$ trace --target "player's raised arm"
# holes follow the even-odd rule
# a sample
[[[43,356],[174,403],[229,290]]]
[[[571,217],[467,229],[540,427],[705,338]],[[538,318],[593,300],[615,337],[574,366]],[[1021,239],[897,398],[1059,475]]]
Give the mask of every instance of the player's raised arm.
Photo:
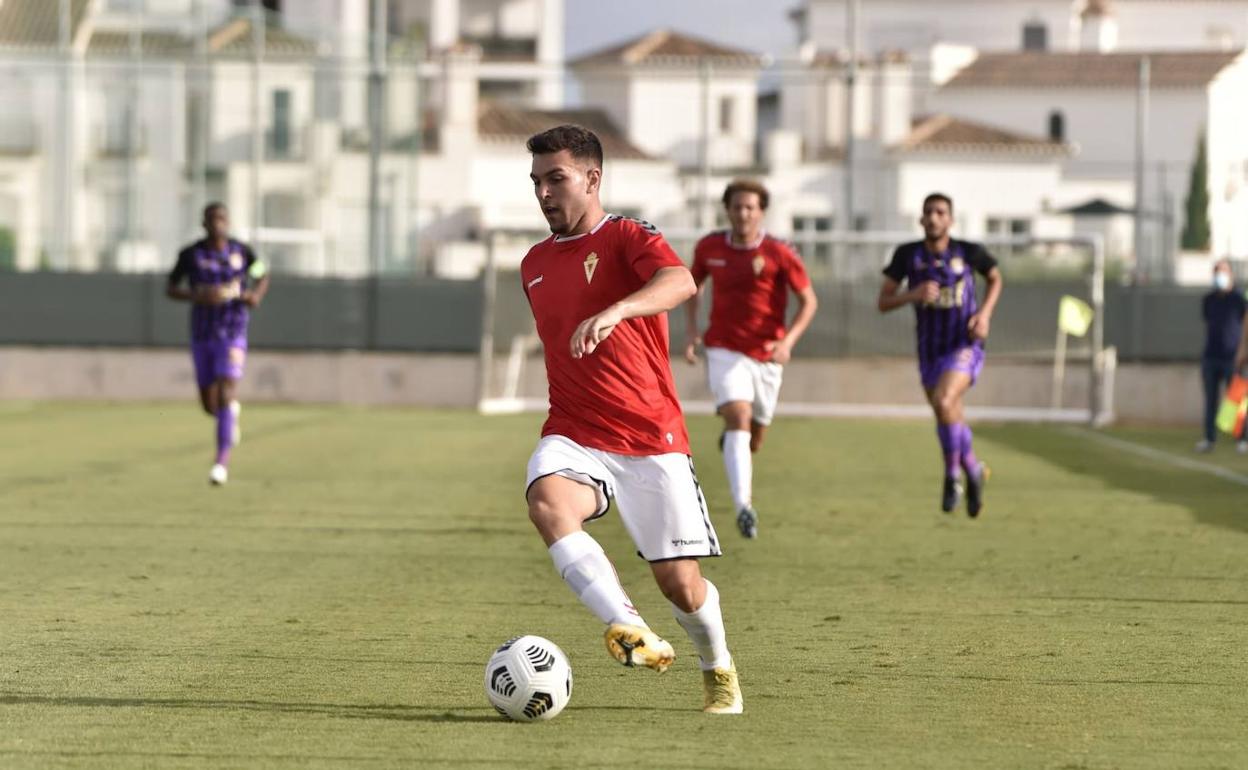
[[[655,315],[671,310],[692,297],[697,291],[697,287],[689,270],[681,265],[659,268],[644,286],[601,312],[584,320],[576,329],[570,342],[572,358],[578,358],[592,353],[620,322],[630,319]]]

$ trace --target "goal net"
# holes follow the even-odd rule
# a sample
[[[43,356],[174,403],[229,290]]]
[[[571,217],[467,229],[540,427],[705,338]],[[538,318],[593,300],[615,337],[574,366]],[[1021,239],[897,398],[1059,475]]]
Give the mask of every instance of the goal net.
[[[984,371],[967,400],[969,415],[975,419],[1103,424],[1111,421],[1115,351],[1103,347],[1104,252],[1097,238],[987,238],[982,241],[999,262],[1006,286],[993,318]],[[898,244],[917,239],[913,232],[803,232],[794,243],[808,269],[820,304],[816,318],[795,349],[794,358],[787,367],[777,415],[810,416],[907,417],[931,414],[918,385],[913,312],[905,308],[881,315],[876,306],[882,271]],[[520,286],[518,263],[528,245],[543,237],[544,233],[488,233],[479,372],[479,410],[487,414],[547,409],[542,349]],[[702,365],[690,366],[682,360],[686,336],[683,309],[669,313],[674,374],[687,413],[710,413],[714,407]],[[1093,312],[1082,337],[1063,332],[1058,322],[1062,297],[1070,297]],[[678,230],[663,233],[680,256],[688,262],[701,232]],[[710,305],[709,292],[704,290],[699,329],[704,329]]]

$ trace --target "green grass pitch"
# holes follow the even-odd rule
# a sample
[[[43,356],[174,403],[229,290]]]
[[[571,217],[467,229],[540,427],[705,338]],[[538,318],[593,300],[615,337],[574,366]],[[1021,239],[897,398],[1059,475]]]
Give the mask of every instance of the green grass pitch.
[[[444,767],[449,768],[755,768],[840,767],[1230,768],[1248,766],[1248,487],[1091,441],[1077,428],[983,425],[976,446],[995,471],[981,521],[939,514],[939,457],[931,423],[779,419],[755,467],[761,539],[744,543],[734,531],[712,418],[691,419],[696,461],[727,554],[705,566],[722,593],[731,647],[741,670],[747,713],[739,718],[703,716],[695,655],[614,516],[592,525],[646,618],[677,647],[678,663],[665,675],[622,669],[603,652],[599,625],[558,579],[522,505],[523,471],[541,421],[537,415],[485,418],[461,412],[248,406],[228,488],[210,489],[206,482],[213,428],[189,401],[170,405],[0,405],[0,768]],[[500,721],[481,692],[483,665],[497,644],[518,632],[548,636],[568,652],[576,676],[571,705],[551,724],[523,725]],[[1191,432],[1116,431],[1116,437],[1186,454]],[[1209,461],[1248,474],[1248,460],[1224,448]]]

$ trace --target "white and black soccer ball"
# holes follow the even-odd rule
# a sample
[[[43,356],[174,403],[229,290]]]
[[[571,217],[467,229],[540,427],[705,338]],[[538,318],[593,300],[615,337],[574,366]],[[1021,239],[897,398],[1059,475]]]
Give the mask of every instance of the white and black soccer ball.
[[[525,635],[508,640],[493,653],[485,669],[484,687],[489,701],[500,714],[511,720],[528,722],[551,719],[560,713],[569,702],[572,689],[572,672],[567,658],[560,648],[552,642],[539,636]]]

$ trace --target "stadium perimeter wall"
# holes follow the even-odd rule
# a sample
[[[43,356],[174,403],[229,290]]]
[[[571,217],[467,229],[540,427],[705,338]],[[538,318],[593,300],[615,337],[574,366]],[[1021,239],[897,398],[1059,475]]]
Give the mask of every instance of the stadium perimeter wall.
[[[473,353],[480,345],[483,315],[483,292],[481,282],[391,277],[369,280],[299,278],[277,275],[265,303],[253,316],[249,341],[256,350],[340,351],[359,350],[434,353]],[[187,338],[187,305],[165,299],[163,274],[0,273],[0,345],[141,348],[182,346]],[[1108,286],[1105,299],[1105,343],[1116,347],[1120,361],[1174,362],[1197,361],[1203,341],[1199,288]],[[913,350],[912,315],[904,311],[881,316],[874,307],[879,283],[836,282],[818,285],[822,309],[797,351],[805,357],[830,359],[902,356]],[[1007,282],[1007,294],[994,319],[991,353],[1044,355],[1053,348],[1059,298],[1064,293],[1085,294],[1081,283]],[[496,351],[505,352],[515,335],[532,328],[529,310],[514,273],[499,278],[493,328]],[[671,314],[672,338],[683,341],[684,313]]]
[[[293,352],[258,350],[251,354],[241,392],[244,399],[257,402],[338,403],[355,405],[472,408],[477,403],[477,356],[466,354],[357,352]],[[182,349],[19,347],[0,347],[0,400],[37,400],[182,401],[193,409],[195,386],[189,355]],[[891,406],[923,404],[913,360],[906,358],[797,359],[786,368],[780,415],[785,403],[883,404]],[[1196,424],[1200,417],[1200,387],[1198,367],[1192,363],[1127,363],[1119,366],[1115,380],[1115,411],[1118,419],[1131,422]],[[1046,364],[1026,361],[990,360],[984,375],[967,402],[971,405],[1046,407],[1051,401],[1051,370]],[[686,401],[710,401],[701,366],[691,366],[679,359],[672,362],[679,390]],[[1071,364],[1063,397],[1065,407],[1087,406],[1087,365]],[[545,394],[541,363],[527,367],[522,393]],[[504,362],[498,362],[495,381],[502,377]]]

